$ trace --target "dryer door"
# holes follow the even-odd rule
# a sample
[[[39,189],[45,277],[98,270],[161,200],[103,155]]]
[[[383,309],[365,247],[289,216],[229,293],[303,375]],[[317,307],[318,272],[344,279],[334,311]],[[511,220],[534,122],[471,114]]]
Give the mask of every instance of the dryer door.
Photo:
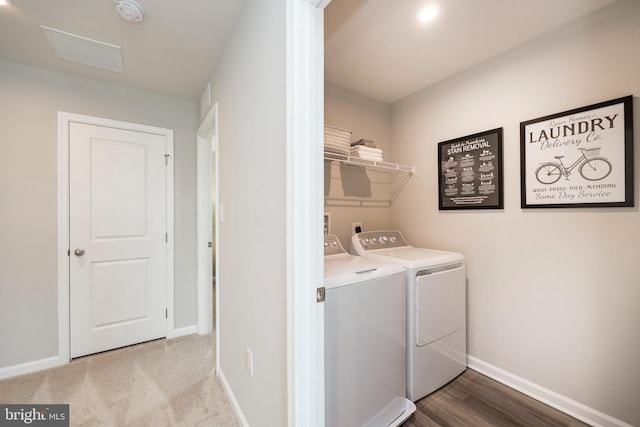
[[[416,346],[424,346],[453,333],[465,327],[466,317],[466,294],[465,271],[463,264],[450,267],[436,268],[419,272],[416,278],[416,307]]]

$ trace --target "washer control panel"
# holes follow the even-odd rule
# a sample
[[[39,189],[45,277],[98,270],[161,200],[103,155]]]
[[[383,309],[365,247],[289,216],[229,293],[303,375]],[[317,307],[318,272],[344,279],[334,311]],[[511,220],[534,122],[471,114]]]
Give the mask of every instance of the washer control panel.
[[[399,231],[369,231],[367,232],[362,232],[355,235],[354,238],[357,238],[357,243],[365,250],[385,249],[399,247],[408,246],[408,244],[402,235]]]
[[[332,234],[326,234],[324,237],[324,256],[345,253],[346,253],[337,236]]]

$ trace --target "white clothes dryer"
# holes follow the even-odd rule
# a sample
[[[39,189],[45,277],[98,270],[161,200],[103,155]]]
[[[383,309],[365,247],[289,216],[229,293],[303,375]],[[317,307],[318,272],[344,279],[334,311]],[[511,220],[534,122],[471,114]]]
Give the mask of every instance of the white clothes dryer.
[[[406,273],[407,287],[407,397],[414,402],[443,386],[463,372],[467,365],[466,340],[466,292],[465,259],[462,254],[414,247],[410,246],[399,231],[373,231],[359,233],[352,236],[352,252],[369,259],[394,263],[403,267]]]
[[[415,405],[405,397],[406,380],[406,283],[404,270],[397,265],[351,255],[346,252],[335,235],[325,235],[324,247],[325,327],[325,425],[331,427],[369,426],[373,427],[398,426],[415,411]]]

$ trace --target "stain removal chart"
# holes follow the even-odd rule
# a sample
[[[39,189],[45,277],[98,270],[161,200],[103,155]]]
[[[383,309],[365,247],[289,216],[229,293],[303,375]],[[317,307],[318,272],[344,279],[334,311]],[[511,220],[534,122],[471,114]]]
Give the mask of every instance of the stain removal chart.
[[[503,209],[502,170],[502,128],[491,130],[443,142],[438,144],[439,174],[439,210],[458,209]]]

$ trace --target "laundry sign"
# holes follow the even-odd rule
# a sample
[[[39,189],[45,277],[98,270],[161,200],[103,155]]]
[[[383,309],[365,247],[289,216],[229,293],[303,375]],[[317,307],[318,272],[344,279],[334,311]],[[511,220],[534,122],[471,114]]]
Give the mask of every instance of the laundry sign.
[[[633,126],[632,97],[630,96],[522,122],[520,127],[521,163],[521,204],[522,208],[541,207],[592,207],[633,206]]]

